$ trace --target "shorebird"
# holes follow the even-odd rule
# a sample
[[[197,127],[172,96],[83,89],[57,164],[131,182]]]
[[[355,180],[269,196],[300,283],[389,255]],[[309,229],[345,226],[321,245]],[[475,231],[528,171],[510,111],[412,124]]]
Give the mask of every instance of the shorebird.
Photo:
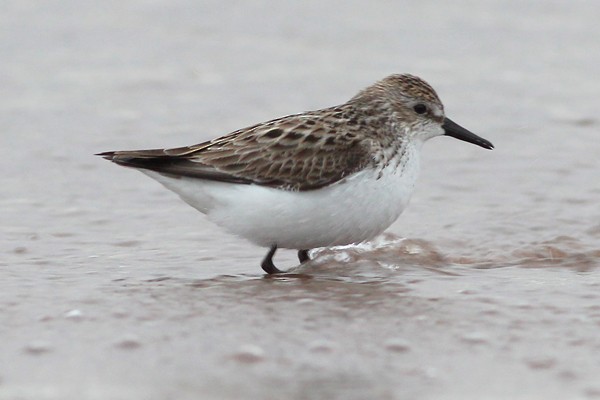
[[[489,149],[493,148],[492,143],[463,128],[445,116],[443,105],[433,88],[420,78],[407,74],[395,74],[387,77],[364,89],[346,103],[333,107],[286,116],[244,128],[207,142],[184,147],[162,149],[104,152],[99,155],[120,165],[138,169],[177,194],[187,203],[230,232],[269,249],[260,266],[268,274],[281,272],[272,261],[277,248],[297,249],[301,264],[309,260],[309,250],[313,248],[358,243],[369,240],[381,233],[395,221],[406,207],[417,179],[422,144],[433,137],[446,135]]]

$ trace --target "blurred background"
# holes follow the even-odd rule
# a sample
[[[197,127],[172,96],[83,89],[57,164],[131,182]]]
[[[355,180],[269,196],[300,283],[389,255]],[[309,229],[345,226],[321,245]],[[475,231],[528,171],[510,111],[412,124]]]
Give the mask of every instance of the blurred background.
[[[585,1],[418,1],[135,1],[0,1],[0,258],[0,399],[4,399],[323,398],[600,398],[598,349],[600,230],[597,130],[600,3]],[[421,178],[411,204],[387,235],[357,249],[317,250],[315,261],[300,271],[305,278],[264,279],[258,266],[265,251],[220,230],[159,185],[135,171],[119,168],[92,155],[107,150],[173,147],[201,142],[267,119],[343,103],[361,89],[393,72],[418,74],[437,90],[450,118],[497,145],[492,152],[448,138],[433,139],[424,148]],[[295,252],[280,252],[277,263],[294,267]]]

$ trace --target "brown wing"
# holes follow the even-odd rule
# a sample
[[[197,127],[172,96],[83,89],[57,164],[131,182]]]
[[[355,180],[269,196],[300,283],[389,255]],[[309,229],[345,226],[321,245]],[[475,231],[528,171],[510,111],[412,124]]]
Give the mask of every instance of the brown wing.
[[[228,182],[261,185],[289,190],[312,190],[331,184],[365,167],[370,161],[372,141],[357,134],[358,127],[339,107],[312,113],[289,116],[237,131],[223,137],[193,146],[170,149],[108,152],[99,154],[121,165],[153,170],[165,174]]]

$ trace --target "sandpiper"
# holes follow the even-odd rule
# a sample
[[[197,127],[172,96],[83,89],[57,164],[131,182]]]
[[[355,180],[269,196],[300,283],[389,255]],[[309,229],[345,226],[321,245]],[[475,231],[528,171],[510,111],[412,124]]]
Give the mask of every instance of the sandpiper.
[[[272,260],[277,248],[297,249],[301,264],[309,260],[309,250],[314,248],[359,243],[370,239],[381,233],[397,219],[408,203],[418,175],[420,150],[424,141],[437,136],[446,135],[493,150],[492,143],[468,131],[445,116],[443,105],[433,88],[420,78],[407,74],[394,74],[368,87],[342,105],[287,116],[251,126],[212,140],[191,146],[162,149],[104,152],[99,155],[120,165],[138,169],[176,193],[187,203],[227,230],[269,250],[260,266],[268,274],[281,273]]]

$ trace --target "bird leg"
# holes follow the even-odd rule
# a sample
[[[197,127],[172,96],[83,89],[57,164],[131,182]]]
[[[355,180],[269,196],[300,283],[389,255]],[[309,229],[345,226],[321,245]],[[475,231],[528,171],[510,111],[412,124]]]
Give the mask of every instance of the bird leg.
[[[303,249],[298,251],[298,256],[300,263],[304,263],[305,262],[310,261],[309,254],[308,255],[309,250],[307,249]]]
[[[272,259],[277,249],[277,245],[272,245],[269,251],[263,260],[261,264],[262,269],[268,274],[273,274],[282,273],[282,271],[277,268],[273,263]]]

